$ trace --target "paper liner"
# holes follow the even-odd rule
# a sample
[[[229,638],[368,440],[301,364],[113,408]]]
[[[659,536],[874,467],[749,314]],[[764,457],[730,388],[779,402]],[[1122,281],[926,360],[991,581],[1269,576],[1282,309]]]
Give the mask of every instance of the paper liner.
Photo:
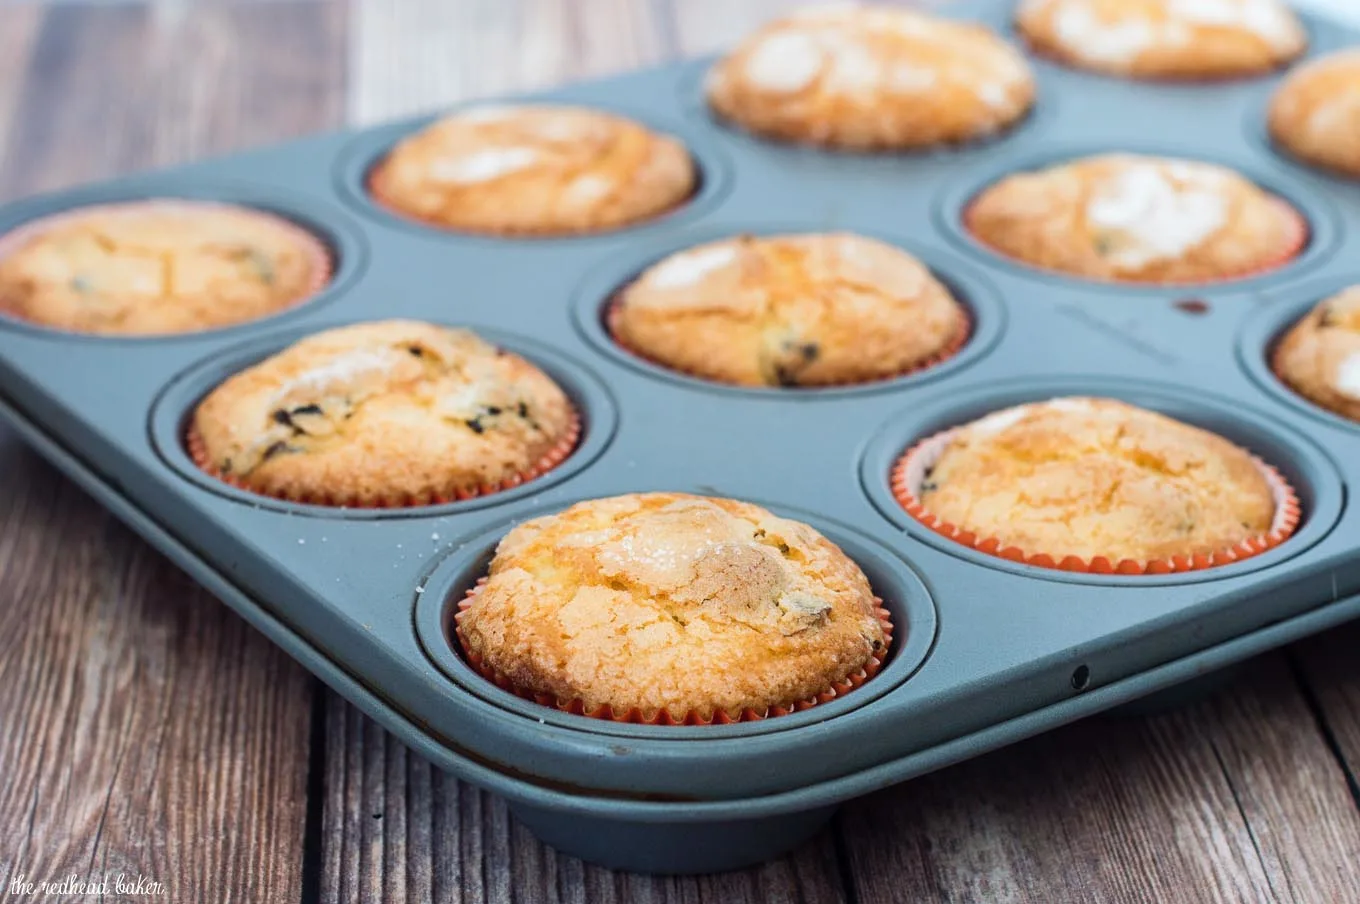
[[[972,313],[965,305],[959,304],[961,321],[955,332],[945,345],[931,355],[895,373],[859,380],[786,386],[754,385],[736,383],[693,371],[655,358],[627,344],[618,334],[616,323],[621,300],[618,294],[608,302],[604,316],[606,330],[615,345],[637,358],[658,367],[709,383],[740,388],[801,391],[869,385],[899,379],[937,366],[956,356],[972,337],[975,325]]]
[[[1113,561],[1103,555],[1087,559],[1076,556],[1029,552],[1013,545],[1005,545],[997,537],[983,537],[934,515],[925,508],[918,495],[922,483],[950,442],[962,428],[954,428],[934,435],[915,444],[896,461],[890,476],[890,485],[894,496],[909,515],[941,536],[989,555],[1031,566],[1081,573],[1131,575],[1153,575],[1189,572],[1227,565],[1259,555],[1279,545],[1292,535],[1301,521],[1301,507],[1296,491],[1278,471],[1255,456],[1250,457],[1270,486],[1276,507],[1272,524],[1267,533],[1249,538],[1221,551],[1143,561],[1128,559]]]
[[[186,451],[197,467],[211,477],[244,491],[303,504],[364,509],[392,509],[445,504],[489,495],[520,486],[554,469],[574,452],[581,434],[581,418],[573,409],[570,421],[558,442],[528,470],[496,483],[460,489],[452,494],[430,494],[397,496],[376,501],[356,501],[340,495],[327,494],[323,495],[307,494],[286,495],[271,492],[235,475],[225,475],[210,462],[205,445],[197,428],[191,424],[186,431],[185,440]]]
[[[1113,285],[1134,286],[1194,287],[1241,280],[1261,275],[1279,269],[1297,258],[1307,245],[1311,235],[1311,227],[1304,215],[1284,199],[1273,196],[1268,199],[1286,221],[1286,239],[1280,252],[1260,265],[1207,278],[1190,280],[1168,280],[1164,281],[1094,276],[1033,263],[1013,255],[987,241],[977,234],[972,224],[974,209],[986,188],[965,205],[962,215],[962,224],[970,237],[1001,258],[1039,273],[1053,274]]]
[[[197,212],[229,212],[267,221],[291,238],[309,260],[312,280],[298,295],[266,311],[245,319],[203,325],[194,329],[175,332],[195,332],[223,328],[264,318],[293,307],[317,295],[332,281],[334,263],[331,252],[327,245],[309,230],[279,215],[253,207],[222,202],[175,198],[153,198],[147,200],[88,205],[33,219],[0,236],[0,258],[7,256],[42,234],[67,223],[78,222],[92,215],[134,215],[151,209],[170,210],[176,209]],[[29,322],[49,326],[41,321],[16,310],[0,296],[0,312]],[[81,332],[97,335],[102,333],[66,329],[67,332]]]
[[[635,707],[617,713],[608,703],[589,709],[581,699],[562,700],[548,694],[537,693],[517,687],[509,678],[490,667],[483,657],[470,649],[459,622],[488,578],[482,576],[475,586],[467,590],[455,616],[455,634],[465,659],[477,673],[497,686],[521,698],[565,712],[590,718],[625,723],[660,725],[711,725],[758,721],[803,711],[838,698],[861,686],[880,671],[892,647],[894,628],[890,613],[882,604],[881,598],[875,597],[876,613],[885,635],[883,645],[859,671],[833,684],[826,690],[810,698],[786,705],[769,707],[763,713],[747,706],[736,719],[721,709],[716,709],[707,719],[693,710],[677,720],[664,707],[648,717],[641,708]]]

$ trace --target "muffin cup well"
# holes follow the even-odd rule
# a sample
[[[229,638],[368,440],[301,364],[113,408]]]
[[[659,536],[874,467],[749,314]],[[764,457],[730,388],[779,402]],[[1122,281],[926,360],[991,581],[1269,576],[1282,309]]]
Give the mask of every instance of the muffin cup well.
[[[1033,263],[1014,256],[986,241],[973,227],[974,209],[980,198],[980,193],[964,206],[961,215],[963,229],[972,240],[993,254],[1011,263],[1044,273],[1122,286],[1143,286],[1147,287],[1168,286],[1205,285],[1242,280],[1264,275],[1282,268],[1298,258],[1308,246],[1312,233],[1309,221],[1294,205],[1276,195],[1270,199],[1287,223],[1287,234],[1280,251],[1258,266],[1222,274],[1216,277],[1189,281],[1173,280],[1164,281],[1097,277]]]
[[[750,389],[785,390],[816,390],[870,385],[904,378],[942,364],[956,356],[973,336],[975,324],[972,313],[965,304],[959,304],[961,321],[953,336],[938,350],[926,358],[895,373],[866,380],[849,380],[837,382],[786,386],[748,386],[718,379],[658,360],[629,345],[620,337],[616,328],[620,298],[617,294],[607,304],[604,314],[606,332],[614,343],[629,354],[656,367],[712,384],[741,387]]]
[[[1064,556],[1025,550],[994,537],[985,537],[949,522],[930,512],[920,500],[920,489],[926,477],[961,428],[954,428],[931,436],[917,443],[899,458],[893,468],[890,480],[892,493],[904,510],[915,519],[938,534],[969,548],[1010,561],[1037,567],[1092,574],[1159,575],[1203,570],[1249,559],[1280,545],[1294,533],[1301,521],[1301,505],[1295,489],[1278,471],[1255,456],[1251,458],[1268,483],[1275,501],[1275,513],[1269,531],[1216,552],[1141,561],[1130,559],[1114,561],[1102,555],[1088,559],[1073,555]]]
[[[435,494],[393,497],[374,502],[352,500],[342,496],[290,495],[286,496],[270,493],[234,475],[223,474],[209,459],[205,445],[199,432],[192,424],[187,428],[184,439],[186,450],[196,466],[211,477],[244,491],[303,504],[337,507],[383,509],[445,504],[487,496],[520,486],[554,469],[576,450],[582,431],[580,414],[573,409],[570,421],[560,440],[529,469],[499,482],[461,489],[453,494]]]
[[[568,713],[606,721],[653,725],[723,725],[741,722],[753,722],[804,711],[839,698],[861,686],[880,671],[892,649],[894,627],[891,617],[881,598],[875,597],[875,612],[884,632],[885,640],[882,646],[860,670],[835,683],[815,696],[786,705],[770,707],[762,713],[748,706],[735,718],[719,708],[707,719],[693,710],[680,719],[673,718],[664,707],[649,715],[637,706],[620,712],[608,704],[590,708],[579,698],[564,700],[518,687],[509,678],[490,667],[482,657],[470,649],[459,623],[487,579],[483,576],[465,594],[454,617],[454,631],[460,649],[469,665],[480,675],[497,686],[521,698]]]
[[[295,307],[317,295],[329,285],[334,274],[333,254],[326,243],[307,229],[282,216],[255,207],[216,201],[174,198],[154,198],[140,201],[123,201],[81,206],[31,220],[0,236],[0,258],[4,258],[46,232],[67,223],[77,222],[91,215],[129,215],[150,210],[206,212],[229,212],[251,216],[270,223],[288,235],[310,261],[311,282],[297,296],[258,316],[239,321],[209,324],[189,332],[218,329],[262,319]],[[40,320],[24,315],[0,297],[0,313],[31,323],[47,326]]]

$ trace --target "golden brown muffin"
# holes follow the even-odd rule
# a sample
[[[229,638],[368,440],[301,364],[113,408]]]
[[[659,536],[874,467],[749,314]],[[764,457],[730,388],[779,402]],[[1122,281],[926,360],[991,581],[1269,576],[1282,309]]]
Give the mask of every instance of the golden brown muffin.
[[[1022,55],[981,25],[952,22],[905,9],[841,4],[810,8],[771,22],[748,38],[710,71],[706,88],[709,104],[719,115],[759,135],[780,140],[855,150],[903,149],[970,141],[994,134],[1023,117],[1034,102],[1034,82]]]
[[[1036,51],[1078,68],[1133,78],[1207,80],[1249,76],[1270,71],[1299,56],[1307,46],[1307,35],[1297,18],[1281,0],[1022,0],[1017,11],[1017,28]]]
[[[1293,326],[1276,349],[1273,362],[1276,373],[1291,388],[1320,406],[1349,419],[1360,423],[1360,286],[1354,286],[1319,304],[1302,320]]]
[[[38,220],[0,238],[0,311],[43,325],[74,332],[115,335],[184,333],[226,326],[260,318],[293,305],[316,293],[330,278],[330,259],[325,245],[303,229],[279,217],[255,210],[208,202],[164,199],[93,206]]]
[[[204,399],[194,413],[190,431],[190,450],[203,469],[244,488],[267,495],[320,504],[364,506],[416,505],[469,497],[512,486],[553,467],[569,454],[578,432],[577,415],[565,394],[551,379],[527,361],[492,346],[469,331],[410,321],[388,321],[335,328],[309,337],[227,380]]]
[[[522,692],[581,703],[586,712],[608,705],[617,719],[636,709],[648,721],[662,710],[677,722],[693,715],[704,721],[721,712],[736,720],[748,709],[759,715],[808,701],[864,672],[885,648],[886,636],[867,578],[843,552],[812,528],[744,502],[671,493],[646,493],[588,501],[517,526],[500,542],[487,578],[458,617],[458,632],[468,654]]]
[[[1213,281],[1243,277],[1281,266],[1299,253],[1307,239],[1307,222],[1285,201],[1267,193],[1231,169],[1200,162],[1126,154],[1111,154],[1091,157],[1003,179],[980,194],[965,211],[965,224],[975,237],[999,253],[1037,267],[1099,280],[1164,284]]]
[[[1302,66],[1292,72],[1275,94],[1269,110],[1269,129],[1276,142],[1302,160],[1352,176],[1360,177],[1360,50],[1353,49],[1335,53]]]
[[[648,269],[619,295],[608,313],[610,330],[621,344],[649,360],[687,373],[727,383],[754,386],[812,386],[854,383],[896,376],[947,357],[965,340],[970,322],[966,312],[929,270],[909,254],[877,240],[840,233],[765,237],[742,236],[698,246],[670,256]]]
[[[925,511],[980,538],[996,538],[1002,547],[1015,546],[1028,554],[1144,562],[1213,554],[1265,535],[1271,530],[1278,504],[1264,468],[1247,452],[1211,432],[1111,399],[1063,398],[1001,410],[949,434],[916,492]]]
[[[399,213],[438,227],[477,233],[540,236],[585,233],[619,227],[661,215],[690,198],[697,184],[696,167],[682,144],[626,118],[595,110],[564,106],[485,106],[456,112],[400,142],[370,175],[370,190],[377,201]]]

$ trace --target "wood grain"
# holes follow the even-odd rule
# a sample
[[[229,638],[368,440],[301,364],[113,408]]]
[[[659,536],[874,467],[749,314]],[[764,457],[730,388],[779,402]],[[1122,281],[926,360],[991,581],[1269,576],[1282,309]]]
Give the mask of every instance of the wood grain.
[[[141,874],[165,884],[164,901],[288,901],[300,898],[310,716],[315,684],[299,667],[138,540],[5,431],[0,432],[0,687],[0,880],[20,873],[36,880]],[[3,11],[0,65],[0,135],[6,136],[0,194],[9,197],[313,130],[339,118],[343,59],[343,9],[316,4],[270,5],[268,20],[246,7],[196,9],[191,15],[165,7],[67,5]],[[8,31],[11,21],[28,30],[27,52],[20,49],[23,33]]]
[[[756,869],[713,876],[689,877],[649,877],[609,871],[560,854],[543,845],[510,817],[502,799],[439,772],[333,694],[327,707],[325,829],[320,900],[340,904],[371,902],[578,902],[582,904],[619,904],[709,901],[724,904],[763,901],[818,903],[844,901],[829,832],[788,857]]]
[[[1279,653],[1251,664],[1251,676],[1204,703],[1152,718],[1091,720],[902,786],[846,808],[842,823],[859,901],[885,902],[929,900],[1023,902],[1074,901],[1360,901],[1360,819],[1337,764],[1323,738],[1309,727],[1309,708]]]
[[[659,61],[666,55],[662,5],[634,0],[518,0],[512,3],[501,0],[354,0],[354,21],[350,33],[350,68],[349,119],[364,124],[438,110],[456,102],[488,95],[522,92],[581,78],[606,74]]]
[[[1303,677],[1316,709],[1316,714],[1336,755],[1345,768],[1356,804],[1360,807],[1360,621],[1311,639],[1295,646],[1290,653],[1299,674]]]

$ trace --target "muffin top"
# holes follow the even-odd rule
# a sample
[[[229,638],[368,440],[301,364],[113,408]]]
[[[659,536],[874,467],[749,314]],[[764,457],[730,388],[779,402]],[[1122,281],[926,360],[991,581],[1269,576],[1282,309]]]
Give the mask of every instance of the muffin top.
[[[610,328],[618,341],[643,357],[694,375],[733,384],[757,386],[810,386],[851,383],[892,377],[954,349],[967,333],[968,316],[947,290],[915,257],[882,242],[849,233],[763,237],[741,236],[694,247],[667,257],[647,270],[618,296],[609,313]]]
[[[73,332],[128,335],[181,333],[220,327],[255,319],[292,305],[317,292],[329,278],[330,264],[326,247],[306,231],[274,215],[224,204],[183,200],[150,200],[88,207],[34,221],[0,238],[0,310],[33,322]]]
[[[1360,176],[1360,50],[1353,49],[1334,53],[1299,67],[1288,76],[1273,98],[1269,112],[1269,128],[1274,139],[1289,151],[1306,161],[1353,176]]]
[[[1277,507],[1270,481],[1250,454],[1214,433],[1111,399],[1063,398],[1002,410],[963,427],[950,436],[917,493],[926,511],[958,527],[1034,555],[1145,562],[1223,551],[1243,541],[1269,533]]]
[[[1022,0],[1017,10],[1017,27],[1034,49],[1076,67],[1135,78],[1210,79],[1241,77],[1269,71],[1297,57],[1306,49],[1307,38],[1302,25],[1281,0]]]
[[[423,504],[486,493],[552,466],[569,452],[577,427],[576,414],[564,393],[549,377],[520,357],[500,350],[468,331],[409,321],[387,321],[336,328],[309,337],[228,379],[201,401],[192,418],[191,441],[204,468],[236,484],[264,494],[322,504],[366,506]]]
[[[1296,391],[1324,408],[1360,423],[1360,287],[1356,285],[1322,302],[1288,332],[1275,352],[1274,364],[1277,374]]]
[[[898,149],[966,141],[988,136],[1021,118],[1034,102],[1034,81],[1023,57],[984,26],[941,19],[899,8],[839,4],[806,9],[769,23],[749,37],[711,69],[706,87],[709,103],[718,114],[758,134],[775,139],[847,149]]]
[[[985,190],[968,206],[964,222],[976,237],[1000,253],[1034,266],[1099,280],[1156,283],[1184,283],[1239,278],[1281,265],[1296,255],[1308,238],[1306,222],[1288,203],[1264,191],[1231,169],[1200,162],[1126,154],[1108,154],[1081,159],[1037,171],[1012,175]]]
[[[696,188],[696,168],[683,145],[632,120],[595,110],[567,106],[485,105],[456,112],[398,143],[370,174],[370,191],[381,204],[434,226],[477,233],[535,235],[561,235],[609,229],[657,216],[683,203]]]
[[[467,649],[522,691],[584,702],[587,711],[608,704],[617,716],[636,707],[648,716],[664,709],[677,722],[693,712],[706,720],[720,709],[736,719],[747,707],[761,713],[811,698],[864,669],[886,641],[876,602],[865,575],[842,551],[810,527],[744,502],[674,493],[645,493],[588,501],[517,526],[499,544],[487,579],[458,618],[459,632]]]

